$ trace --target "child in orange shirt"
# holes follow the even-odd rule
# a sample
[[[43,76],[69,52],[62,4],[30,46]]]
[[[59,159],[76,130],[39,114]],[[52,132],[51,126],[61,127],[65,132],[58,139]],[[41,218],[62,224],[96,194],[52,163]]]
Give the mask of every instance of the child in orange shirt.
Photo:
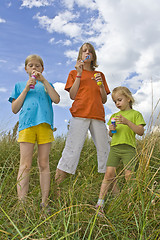
[[[103,104],[105,104],[107,100],[107,96],[110,92],[103,73],[95,71],[95,69],[97,66],[97,59],[94,47],[89,43],[85,43],[80,47],[78,58],[75,66],[76,70],[72,70],[69,74],[65,88],[65,90],[69,92],[70,98],[74,101],[70,110],[72,116],[64,150],[63,151],[62,156],[58,164],[56,172],[55,179],[58,185],[65,179],[67,173],[74,174],[76,170],[79,160],[80,155],[88,130],[90,130],[91,135],[96,147],[97,151],[98,168],[98,172],[105,173],[107,160],[109,151],[109,141],[107,129],[105,125],[105,114]]]

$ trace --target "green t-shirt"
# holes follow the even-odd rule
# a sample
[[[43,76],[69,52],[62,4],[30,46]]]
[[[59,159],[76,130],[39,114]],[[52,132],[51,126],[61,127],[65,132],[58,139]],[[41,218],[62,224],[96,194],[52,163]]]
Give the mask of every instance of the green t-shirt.
[[[111,146],[122,144],[127,144],[133,146],[135,149],[136,145],[135,132],[130,129],[127,125],[121,124],[117,124],[116,128],[117,132],[113,134],[111,142]],[[130,110],[124,111],[120,111],[116,113],[113,114],[110,118],[107,124],[108,125],[112,124],[111,123],[111,118],[122,115],[123,116],[127,119],[129,120],[136,125],[141,125],[145,126],[146,125],[142,115],[141,113],[135,110],[131,109]]]

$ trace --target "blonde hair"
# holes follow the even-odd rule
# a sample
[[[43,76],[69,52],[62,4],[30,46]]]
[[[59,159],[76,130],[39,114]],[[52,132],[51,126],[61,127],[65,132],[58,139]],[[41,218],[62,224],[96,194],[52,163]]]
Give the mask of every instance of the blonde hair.
[[[126,87],[120,86],[121,87],[117,87],[113,89],[112,94],[112,100],[114,98],[114,94],[118,92],[119,92],[126,97],[130,99],[130,100],[129,104],[131,109],[132,109],[132,105],[133,105],[135,101],[130,90]]]
[[[40,63],[42,66],[43,68],[44,66],[44,64],[42,59],[39,55],[35,54],[31,54],[33,55],[29,55],[26,59],[25,62],[25,66],[27,66],[28,62],[32,59],[37,59]]]
[[[83,46],[86,45],[92,54],[93,56],[93,61],[91,61],[91,69],[94,71],[97,66],[98,68],[97,62],[97,58],[95,50],[92,44],[88,43],[84,43],[80,48],[77,60],[81,60],[82,58],[82,56]]]

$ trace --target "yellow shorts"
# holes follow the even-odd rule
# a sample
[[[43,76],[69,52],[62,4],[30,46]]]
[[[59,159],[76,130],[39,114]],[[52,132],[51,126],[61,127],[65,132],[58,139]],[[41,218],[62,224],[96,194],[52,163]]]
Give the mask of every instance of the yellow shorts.
[[[54,141],[53,131],[50,126],[50,125],[46,123],[44,123],[31,127],[27,128],[19,132],[18,142],[27,142],[32,143],[43,144],[48,143]]]

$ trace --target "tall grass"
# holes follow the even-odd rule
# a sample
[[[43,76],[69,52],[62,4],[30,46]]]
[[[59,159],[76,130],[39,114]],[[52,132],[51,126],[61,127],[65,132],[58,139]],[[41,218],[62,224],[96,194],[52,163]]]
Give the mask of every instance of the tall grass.
[[[132,183],[125,183],[124,176],[121,171],[123,166],[120,166],[118,173],[118,184],[121,191],[119,195],[114,198],[110,191],[105,199],[105,213],[104,217],[99,217],[94,205],[95,206],[99,193],[101,183],[103,178],[103,174],[97,174],[96,149],[91,139],[87,137],[82,151],[78,168],[75,176],[69,176],[62,185],[62,195],[60,199],[56,199],[55,194],[55,185],[54,178],[56,167],[61,155],[65,142],[65,137],[57,137],[53,143],[50,155],[51,181],[50,199],[51,215],[45,215],[41,213],[40,206],[41,196],[39,182],[39,176],[37,164],[37,150],[36,146],[33,158],[33,163],[30,175],[30,185],[28,198],[25,206],[20,206],[17,200],[16,181],[19,164],[19,146],[16,141],[16,128],[13,132],[2,136],[0,143],[0,239],[41,239],[92,240],[96,239],[121,240],[156,240],[160,239],[160,176],[160,134],[147,134],[145,138],[138,141],[136,164],[136,171],[133,176]]]

